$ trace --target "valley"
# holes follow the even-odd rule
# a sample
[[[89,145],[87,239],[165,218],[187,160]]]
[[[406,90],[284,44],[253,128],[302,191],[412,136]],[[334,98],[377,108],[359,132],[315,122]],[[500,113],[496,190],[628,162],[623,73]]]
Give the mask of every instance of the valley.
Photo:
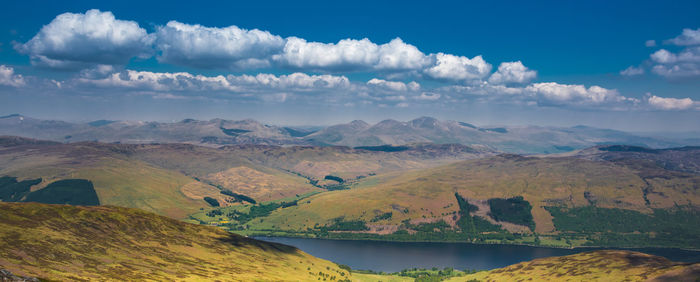
[[[18,276],[57,279],[114,279],[118,277],[198,280],[232,276],[244,281],[260,276],[267,280],[408,281],[425,279],[444,280],[506,280],[517,277],[561,277],[598,279],[603,272],[630,279],[668,275],[672,277],[692,277],[698,274],[692,256],[684,263],[630,251],[598,251],[579,253],[586,248],[644,248],[639,250],[679,256],[684,250],[699,250],[700,224],[700,146],[658,149],[627,145],[600,145],[563,153],[524,155],[503,152],[479,145],[421,143],[351,147],[335,146],[244,144],[213,146],[182,143],[127,144],[94,142],[59,142],[4,135],[0,139],[0,193],[1,223],[13,225],[0,235],[11,246],[0,258],[0,267]],[[449,264],[442,268],[427,265],[384,272],[358,269],[320,259],[288,246],[248,239],[253,236],[345,240],[352,242],[454,243],[462,245],[529,248],[545,247],[564,252],[541,252],[505,263],[479,267],[479,263]],[[588,263],[597,264],[588,273],[575,270]],[[112,252],[86,249],[81,240]],[[131,258],[135,247],[149,249]],[[117,229],[104,231],[95,220]],[[69,242],[70,248],[58,247],[57,241]],[[44,256],[73,258],[62,262]],[[335,262],[337,255],[318,254]],[[237,258],[236,267],[227,263],[231,256]],[[124,236],[116,242],[103,236]],[[126,222],[145,224],[127,228]],[[651,261],[643,266],[634,264],[640,260]],[[135,234],[132,228],[151,231]],[[38,238],[34,235],[47,232],[50,236]],[[147,263],[136,264],[136,259],[144,259]],[[167,269],[172,265],[181,272]],[[30,242],[40,242],[42,249]]]
[[[93,185],[99,204],[138,208],[190,222],[217,226],[242,235],[404,241],[438,241],[492,244],[518,244],[560,247],[594,246],[617,247],[672,247],[697,249],[700,198],[699,147],[653,149],[631,146],[600,146],[560,155],[521,156],[458,145],[436,145],[426,144],[366,148],[297,146],[239,145],[215,148],[185,144],[111,144],[88,142],[63,144],[16,137],[2,137],[0,174],[23,181],[34,194],[57,181],[88,181]],[[6,199],[18,201],[28,200],[19,194]]]

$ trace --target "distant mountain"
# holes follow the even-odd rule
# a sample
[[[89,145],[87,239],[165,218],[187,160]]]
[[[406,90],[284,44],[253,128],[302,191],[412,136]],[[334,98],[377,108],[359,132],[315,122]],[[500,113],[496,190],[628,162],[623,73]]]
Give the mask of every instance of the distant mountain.
[[[298,137],[308,135],[311,131],[304,129],[266,125],[250,119],[238,121],[215,119],[204,121],[189,119],[171,123],[134,121],[113,121],[101,120],[85,123],[70,123],[61,121],[41,120],[14,114],[0,118],[0,135],[11,135],[64,142],[97,141],[111,143],[132,143],[137,144],[160,143],[186,143],[216,146],[231,144],[269,144],[273,145],[306,144],[304,140]]]
[[[385,120],[371,126],[363,122],[354,121],[350,124],[332,126],[309,135],[305,138],[318,144],[327,144],[353,146],[373,146],[386,144],[399,145],[420,142],[426,142],[442,144],[455,143],[469,145],[480,144],[485,145],[497,150],[515,153],[551,153],[564,152],[602,144],[625,144],[661,148],[688,145],[693,144],[691,140],[668,140],[657,138],[644,137],[620,131],[582,126],[576,126],[568,128],[531,126],[491,127],[479,127],[469,123],[453,121],[442,121],[429,117],[423,117],[405,122],[393,120]],[[358,124],[363,126],[353,126]]]
[[[422,117],[405,122],[388,119],[372,125],[360,120],[326,127],[319,130],[299,127],[285,127],[263,124],[251,119],[236,121],[217,119],[205,121],[190,119],[169,123],[163,122],[123,121],[99,120],[86,123],[72,123],[60,121],[36,119],[15,114],[0,117],[0,135],[11,135],[63,142],[96,141],[111,143],[128,143],[137,144],[160,143],[186,143],[213,146],[245,144],[280,145],[337,145],[353,147],[388,145],[402,145],[418,143],[481,145],[500,151],[528,154],[566,152],[598,145],[621,144],[660,148],[690,145],[700,145],[700,138],[676,138],[646,137],[620,131],[582,126],[567,127],[516,126],[500,127],[480,127],[469,123],[456,121],[442,121],[429,117]]]

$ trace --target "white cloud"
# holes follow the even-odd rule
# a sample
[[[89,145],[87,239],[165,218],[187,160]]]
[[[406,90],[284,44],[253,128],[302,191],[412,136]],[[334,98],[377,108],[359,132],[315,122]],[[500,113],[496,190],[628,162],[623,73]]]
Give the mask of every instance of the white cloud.
[[[649,105],[655,108],[663,110],[685,110],[690,109],[694,107],[700,109],[700,103],[692,100],[691,98],[684,98],[680,99],[676,98],[664,98],[653,95],[648,98]]]
[[[624,76],[635,76],[644,74],[645,70],[641,67],[630,66],[624,70],[623,70],[619,73]]]
[[[525,86],[511,87],[503,85],[486,84],[462,86],[456,85],[440,88],[435,90],[444,96],[459,99],[467,98],[472,95],[471,99],[476,101],[512,104],[543,106],[569,107],[576,108],[587,108],[594,107],[600,109],[627,109],[639,103],[638,99],[625,97],[619,94],[617,90],[604,88],[599,86],[592,86],[561,84],[553,82],[548,82],[544,83],[536,83]]]
[[[296,73],[278,76],[270,74],[246,75],[211,76],[195,75],[186,72],[170,73],[163,73],[142,71],[127,70],[123,72],[114,73],[105,78],[99,79],[81,78],[76,81],[80,84],[109,88],[113,87],[130,89],[168,92],[181,91],[201,92],[210,91],[216,91],[238,93],[248,92],[291,91],[305,92],[312,91],[320,91],[332,89],[346,89],[351,87],[349,80],[343,76],[319,75],[309,75],[302,73]]]
[[[233,85],[244,87],[248,89],[265,88],[288,90],[316,90],[339,89],[346,89],[352,87],[348,78],[344,76],[324,75],[310,75],[303,73],[291,73],[293,74],[276,76],[271,74],[245,75],[236,76],[232,75],[227,76],[227,81]]]
[[[700,63],[700,47],[691,47],[687,48],[676,54],[664,49],[659,50],[650,56],[653,61],[657,63],[664,64],[670,64],[688,62],[696,63]]]
[[[566,104],[597,104],[621,102],[632,99],[619,95],[616,90],[603,88],[599,86],[591,86],[587,88],[583,85],[575,85],[561,84],[553,82],[536,83],[526,87],[525,91],[529,94],[533,95],[541,101]]]
[[[657,65],[652,68],[652,72],[665,77],[670,78],[695,77],[700,76],[700,65],[696,64],[688,63],[683,64],[667,65]]]
[[[367,85],[380,89],[391,91],[400,92],[412,91],[416,91],[420,90],[420,84],[414,81],[407,83],[400,82],[394,81],[390,81],[374,78],[367,82]]]
[[[645,42],[645,46],[648,47],[655,47],[657,45],[655,40],[648,40]]]
[[[0,65],[0,85],[3,85],[17,87],[25,85],[26,83],[22,75],[16,74],[15,75],[14,70],[12,67],[8,67],[4,65]]]
[[[216,90],[228,90],[232,91],[239,90],[233,85],[231,85],[225,77],[221,75],[212,77],[200,75],[194,75],[186,72],[170,73],[163,73],[144,71],[127,70],[123,72],[112,73],[105,78],[100,79],[82,78],[78,79],[79,83],[103,87],[112,87],[129,88],[141,90],[168,91],[182,91],[186,90],[193,91]]]
[[[284,46],[285,40],[279,36],[274,35],[267,31],[242,29],[235,26],[220,28],[206,27],[199,25],[190,25],[171,20],[166,26],[159,27],[156,33],[156,49],[161,52],[159,60],[166,63],[203,68],[235,68],[233,69],[264,67],[269,65],[268,58],[272,55],[280,52]]]
[[[674,53],[664,49],[659,50],[650,56],[652,62],[657,63],[652,68],[652,72],[662,76],[670,78],[689,77],[693,77],[700,76],[700,47],[689,47],[682,50],[678,53]]]
[[[134,21],[117,20],[111,12],[102,12],[98,10],[89,10],[85,14],[65,13],[59,15],[47,25],[43,27],[33,38],[24,44],[16,44],[15,48],[20,52],[29,55],[33,64],[57,68],[81,68],[96,64],[126,64],[132,57],[149,57],[152,51],[153,37],[149,34]]]
[[[650,55],[650,61],[653,65],[651,67],[651,72],[664,77],[672,79],[677,78],[700,77],[700,45],[700,29],[695,30],[691,29],[684,29],[682,34],[672,39],[667,40],[666,43],[686,47],[677,52],[673,52],[665,49],[661,49],[655,52]]]
[[[350,39],[344,39],[336,43],[308,42],[304,39],[296,37],[288,37],[282,53],[273,56],[273,60],[280,65],[294,68],[333,71],[375,70],[386,71],[402,71],[420,69],[429,62],[428,58],[414,46],[403,42],[399,37],[385,44],[378,45],[365,38],[360,40]]]
[[[110,12],[102,12],[98,10],[90,10],[83,14],[67,13],[59,15],[26,43],[14,45],[17,50],[29,56],[34,64],[58,68],[88,69],[98,75],[96,66],[112,66],[118,68],[125,66],[134,57],[146,58],[156,55],[160,62],[183,66],[207,69],[214,68],[244,70],[270,67],[298,69],[305,71],[338,72],[356,71],[365,72],[378,72],[387,77],[424,78],[465,83],[480,83],[490,75],[492,66],[480,56],[468,57],[442,53],[426,55],[415,46],[396,38],[387,43],[377,44],[367,39],[344,39],[334,43],[312,42],[296,37],[283,38],[266,31],[256,29],[248,30],[233,26],[219,28],[171,21],[164,26],[156,27],[156,31],[150,34],[135,21],[119,20]],[[518,62],[503,63],[500,71],[493,77],[493,81],[523,83],[533,78],[535,73]]]
[[[667,42],[672,44],[681,46],[700,45],[700,28],[699,28],[695,30],[686,28],[687,29],[683,29],[682,34],[672,39],[667,40]]]
[[[437,93],[427,92],[422,92],[420,95],[415,97],[416,100],[429,101],[434,101],[440,99],[440,98],[442,95]]]
[[[537,75],[537,72],[529,69],[523,65],[521,61],[517,61],[515,62],[505,62],[500,64],[497,71],[490,76],[488,82],[494,84],[507,84],[512,83],[523,84],[528,83],[534,79]]]
[[[441,53],[434,54],[436,62],[433,66],[424,70],[424,72],[428,77],[441,80],[469,82],[479,81],[486,77],[490,73],[492,66],[485,61],[481,56],[476,56],[472,59],[462,56],[458,56]]]

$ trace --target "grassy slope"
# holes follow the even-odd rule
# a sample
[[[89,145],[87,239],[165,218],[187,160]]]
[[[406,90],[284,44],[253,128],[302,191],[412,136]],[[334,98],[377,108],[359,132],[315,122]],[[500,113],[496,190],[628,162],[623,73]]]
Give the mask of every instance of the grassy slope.
[[[607,162],[600,162],[571,158],[526,158],[515,156],[499,156],[494,158],[472,160],[421,171],[415,171],[393,176],[390,180],[383,179],[376,185],[358,185],[358,189],[328,192],[313,196],[296,206],[275,211],[261,223],[253,227],[264,229],[274,226],[292,230],[303,230],[316,224],[327,224],[334,218],[343,216],[347,219],[359,219],[369,222],[375,215],[386,212],[393,212],[393,218],[376,224],[396,225],[407,218],[417,222],[443,219],[450,224],[452,216],[458,209],[454,193],[458,192],[470,200],[483,200],[496,197],[503,198],[521,195],[533,205],[533,216],[536,223],[536,232],[547,233],[554,231],[551,215],[542,207],[549,205],[584,206],[589,204],[583,193],[588,191],[597,198],[597,206],[610,208],[614,207],[649,212],[654,208],[670,208],[676,204],[700,206],[700,193],[688,188],[688,183],[697,183],[700,177],[692,174],[684,174],[680,177],[647,179],[647,183],[632,169]],[[646,205],[643,194],[648,182],[656,194],[665,196],[649,197],[650,204]],[[362,181],[374,181],[373,176]],[[401,212],[406,207],[409,213]]]
[[[82,207],[28,203],[0,203],[0,267],[19,275],[61,280],[164,280],[238,280],[243,281],[260,280],[317,280],[320,272],[338,277],[349,277],[347,271],[340,269],[333,263],[313,257],[292,247],[253,240],[223,231],[216,228],[185,223],[139,210],[108,206],[92,207]]]
[[[32,145],[0,148],[0,175],[16,176],[21,179],[43,178],[43,183],[31,188],[34,190],[42,188],[48,183],[61,179],[73,179],[78,178],[92,181],[101,203],[108,205],[115,205],[138,208],[177,218],[183,218],[203,207],[208,206],[204,201],[187,197],[180,189],[195,180],[178,172],[159,168],[141,161],[126,158],[114,152],[101,148],[83,144],[67,145],[58,144],[48,146],[42,145],[36,146]],[[214,195],[219,191],[212,191]]]
[[[41,178],[45,181],[32,189],[39,189],[56,180],[74,178],[83,178],[94,182],[101,203],[140,208],[177,218],[184,218],[188,214],[208,206],[202,199],[206,196],[214,198],[224,205],[231,198],[221,195],[215,186],[252,197],[260,201],[277,200],[316,191],[322,190],[310,184],[306,177],[321,179],[328,174],[338,175],[348,179],[377,173],[435,166],[453,161],[460,158],[472,158],[488,152],[477,151],[463,146],[420,146],[408,151],[390,153],[359,150],[343,147],[282,147],[257,145],[233,146],[220,149],[183,144],[139,145],[95,143],[91,142],[66,144],[46,142],[16,137],[0,137],[0,175],[14,176],[20,179]]]
[[[699,268],[700,264],[692,265],[672,262],[664,258],[636,252],[611,250],[582,253],[568,256],[543,258],[516,264],[502,268],[477,273],[455,278],[446,281],[466,281],[470,280],[485,281],[522,281],[527,280],[542,281],[546,280],[569,281],[641,281],[658,277],[665,274],[670,275],[677,273],[682,274],[669,281],[693,281],[700,273]],[[693,274],[692,269],[696,269]]]

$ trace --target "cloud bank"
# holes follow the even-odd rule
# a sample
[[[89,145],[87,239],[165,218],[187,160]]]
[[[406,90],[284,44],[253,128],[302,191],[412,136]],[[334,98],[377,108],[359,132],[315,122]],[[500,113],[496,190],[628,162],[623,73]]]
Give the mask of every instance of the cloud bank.
[[[443,53],[425,54],[416,47],[397,38],[381,45],[368,39],[344,39],[335,43],[313,42],[294,36],[283,38],[270,32],[256,29],[248,30],[235,26],[221,27],[209,27],[172,21],[163,26],[157,26],[154,32],[149,33],[136,22],[116,19],[112,13],[89,9],[85,14],[63,13],[41,29],[29,42],[14,45],[17,51],[30,56],[33,64],[52,68],[75,69],[86,69],[101,65],[125,66],[131,58],[148,58],[154,56],[162,63],[201,69],[248,70],[271,68],[332,73],[347,72],[372,72],[386,75],[392,74],[457,83],[477,84],[491,75],[492,66],[480,56],[469,57]],[[535,72],[529,70],[519,62],[501,64],[493,79],[493,83],[524,83],[534,78]]]
[[[70,87],[77,90],[88,88],[118,89],[135,92],[150,92],[158,99],[186,99],[191,96],[258,97],[263,100],[281,102],[305,96],[351,105],[362,104],[408,107],[416,103],[455,103],[467,101],[490,101],[528,105],[614,109],[629,109],[645,103],[648,108],[662,110],[682,110],[697,109],[697,103],[689,98],[681,99],[652,96],[642,100],[624,96],[616,90],[595,85],[565,84],[554,82],[535,82],[538,72],[525,66],[521,61],[501,62],[496,69],[480,55],[468,56],[438,52],[428,54],[397,37],[387,43],[376,43],[368,39],[343,39],[336,42],[314,42],[295,36],[283,37],[264,30],[240,28],[236,26],[214,27],[171,21],[149,32],[134,21],[117,19],[110,11],[90,10],[84,13],[66,13],[58,15],[27,42],[15,44],[15,50],[29,56],[33,65],[50,68],[79,70],[76,78],[45,84]],[[677,49],[658,49],[650,55],[648,64],[629,67],[619,73],[626,76],[637,76],[648,72],[670,78],[700,77],[700,30],[686,29],[677,37],[663,41]],[[290,74],[225,74],[208,76],[186,72],[155,72],[126,69],[127,64],[134,58],[156,58],[160,63],[202,70],[218,70],[248,72],[260,69],[269,69]],[[0,66],[0,85],[25,88],[27,78],[15,73],[12,67]],[[351,81],[345,73],[366,73],[374,77],[365,82]],[[648,47],[657,47],[655,40],[645,42]]]

